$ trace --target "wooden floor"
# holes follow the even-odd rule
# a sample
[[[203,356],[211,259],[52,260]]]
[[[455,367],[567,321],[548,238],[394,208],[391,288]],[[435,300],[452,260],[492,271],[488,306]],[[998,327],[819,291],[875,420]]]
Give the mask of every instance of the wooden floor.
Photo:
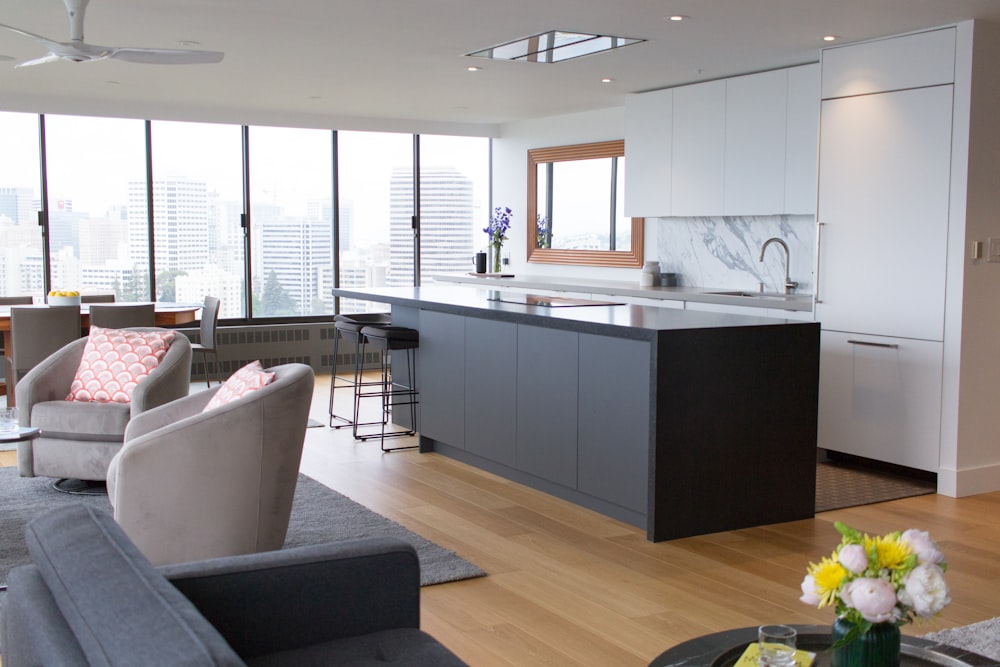
[[[322,428],[309,429],[302,471],[477,564],[490,574],[485,578],[423,588],[422,626],[472,665],[644,665],[668,647],[704,633],[771,622],[830,624],[833,613],[814,609],[797,600],[807,564],[829,554],[840,539],[832,524],[838,519],[867,532],[881,533],[915,527],[927,530],[940,542],[950,563],[948,578],[954,600],[938,619],[903,628],[906,634],[917,634],[1000,616],[1000,492],[958,500],[932,495],[821,514],[814,519],[655,544],[646,541],[643,531],[437,455],[408,452],[380,454],[377,442],[355,443],[349,433]],[[318,378],[312,417],[325,422],[328,376]]]
[[[666,648],[704,633],[771,622],[830,624],[833,613],[814,609],[798,602],[799,586],[808,563],[830,554],[839,539],[832,522],[839,519],[871,534],[915,527],[929,530],[941,545],[950,564],[948,576],[953,602],[937,619],[903,629],[911,635],[1000,616],[1000,492],[961,499],[932,495],[825,513],[808,520],[654,544],[647,542],[642,531],[440,456],[412,451],[382,454],[377,442],[355,443],[348,428],[337,432],[326,427],[329,376],[319,376],[311,415],[325,426],[308,429],[301,471],[481,566],[489,577],[422,588],[422,627],[472,665],[643,666]],[[0,454],[0,465],[14,462]]]

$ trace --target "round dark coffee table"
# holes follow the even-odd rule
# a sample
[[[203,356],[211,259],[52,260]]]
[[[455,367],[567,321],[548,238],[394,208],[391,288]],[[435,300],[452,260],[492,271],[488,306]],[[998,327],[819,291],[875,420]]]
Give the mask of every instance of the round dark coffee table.
[[[667,650],[652,661],[648,667],[729,667],[735,664],[748,644],[757,640],[757,626],[714,633],[692,639]],[[901,641],[901,667],[937,665],[960,667],[1000,667],[1000,662],[959,648],[903,635]],[[816,653],[814,667],[828,667],[830,663],[829,647],[831,642],[831,630],[829,626],[811,625],[793,625],[798,633],[797,648]]]

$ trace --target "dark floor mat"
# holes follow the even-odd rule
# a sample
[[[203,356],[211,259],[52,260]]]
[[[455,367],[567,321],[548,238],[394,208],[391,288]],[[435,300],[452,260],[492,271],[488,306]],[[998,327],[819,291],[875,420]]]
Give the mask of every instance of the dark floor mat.
[[[936,493],[936,485],[934,481],[920,479],[894,473],[868,469],[854,464],[827,462],[818,462],[817,467],[816,513],[821,512],[921,495]]]

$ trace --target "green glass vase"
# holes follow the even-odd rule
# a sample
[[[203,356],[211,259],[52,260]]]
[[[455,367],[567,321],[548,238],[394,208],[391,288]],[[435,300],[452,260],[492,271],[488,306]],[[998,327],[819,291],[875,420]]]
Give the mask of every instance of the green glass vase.
[[[831,649],[831,660],[833,667],[900,667],[900,628],[892,623],[874,624],[869,631],[843,646]],[[853,627],[852,622],[839,618],[833,624],[832,634],[833,644],[847,635]]]

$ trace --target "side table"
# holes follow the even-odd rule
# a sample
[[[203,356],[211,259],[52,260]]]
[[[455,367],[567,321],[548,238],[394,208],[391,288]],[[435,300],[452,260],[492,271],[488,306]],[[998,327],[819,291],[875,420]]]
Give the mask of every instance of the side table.
[[[16,431],[0,433],[0,445],[10,443],[14,443],[31,440],[40,436],[40,428],[36,427],[19,427]]]
[[[735,664],[748,644],[757,640],[757,626],[720,632],[695,638],[667,650],[652,661],[648,667],[729,667]],[[901,667],[938,665],[960,667],[1000,667],[1000,662],[956,647],[904,635],[901,639]],[[829,667],[830,661],[831,626],[809,625],[793,625],[798,633],[797,648],[816,653],[814,667]]]

